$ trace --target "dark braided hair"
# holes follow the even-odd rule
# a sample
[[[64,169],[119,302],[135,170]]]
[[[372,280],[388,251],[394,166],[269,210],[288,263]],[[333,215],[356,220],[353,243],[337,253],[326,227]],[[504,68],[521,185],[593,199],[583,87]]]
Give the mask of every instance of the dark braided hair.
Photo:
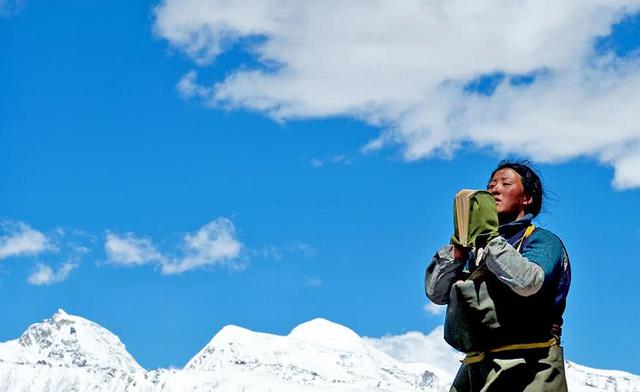
[[[527,196],[532,198],[532,203],[526,207],[525,212],[533,214],[534,217],[538,215],[542,208],[544,193],[542,182],[540,178],[532,168],[534,165],[530,161],[522,159],[517,160],[502,160],[490,175],[489,182],[490,182],[496,172],[502,169],[508,168],[513,170],[520,175],[525,194]]]

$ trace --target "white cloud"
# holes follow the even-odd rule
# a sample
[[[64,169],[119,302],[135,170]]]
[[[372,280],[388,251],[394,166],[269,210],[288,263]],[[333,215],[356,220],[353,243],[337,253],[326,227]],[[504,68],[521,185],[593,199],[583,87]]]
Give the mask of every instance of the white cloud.
[[[438,315],[443,314],[446,310],[446,306],[442,305],[437,305],[431,302],[429,302],[424,306],[424,310],[428,313],[432,315]]]
[[[635,115],[640,111],[640,65],[634,58],[620,59],[594,53],[594,40],[609,34],[613,23],[640,9],[640,0],[599,0],[543,2],[535,0],[485,0],[477,3],[464,0],[387,0],[346,2],[275,0],[163,0],[155,11],[155,32],[176,48],[190,55],[200,67],[209,64],[222,52],[239,42],[264,66],[260,69],[241,67],[208,87],[199,83],[193,70],[180,81],[182,95],[204,99],[211,106],[259,110],[278,120],[335,116],[350,116],[383,128],[381,135],[363,148],[369,152],[393,143],[402,146],[405,159],[411,160],[434,156],[451,156],[462,143],[491,148],[502,154],[514,153],[550,163],[582,156],[592,157],[615,168],[614,187],[623,188],[640,187],[640,171],[634,169],[640,159],[640,126]],[[490,97],[465,92],[465,85],[481,76],[499,72],[507,75]],[[512,85],[511,76],[542,72],[530,85]]]
[[[123,235],[119,235],[114,233],[109,233],[106,235],[105,250],[109,261],[117,264],[131,266],[137,266],[145,264],[163,261],[164,257],[158,251],[150,239],[146,238],[138,238],[132,233],[127,233]]]
[[[69,275],[78,265],[74,263],[64,263],[55,271],[49,266],[38,262],[36,270],[28,277],[28,283],[35,285],[48,285],[64,281]]]
[[[139,266],[147,264],[159,265],[163,274],[179,274],[191,270],[210,266],[221,265],[233,269],[241,269],[245,266],[240,258],[240,254],[243,247],[236,237],[235,227],[229,219],[219,218],[201,227],[198,231],[185,235],[178,254],[166,254],[158,250],[152,239],[139,237],[132,233],[127,233],[122,235],[110,232],[106,235],[105,250],[108,260],[112,263],[129,266]]]
[[[36,255],[44,251],[53,249],[53,246],[48,238],[42,233],[33,229],[25,223],[17,221],[6,221],[0,222],[0,249],[0,260],[13,256]]]
[[[439,326],[426,336],[420,332],[409,332],[402,335],[390,336],[386,336],[378,338],[365,338],[366,341],[374,347],[384,352],[388,355],[402,362],[415,362],[432,364],[454,375],[455,375],[460,364],[461,354],[450,347],[444,340],[443,327]]]
[[[48,235],[32,228],[24,222],[11,220],[2,220],[0,224],[0,259],[19,256],[36,256],[46,251],[57,253],[51,256],[54,260],[62,258],[67,262],[60,263],[57,269],[43,263],[38,263],[35,269],[26,280],[33,285],[48,285],[64,281],[74,269],[78,267],[82,257],[90,253],[91,249],[86,246],[87,234],[78,230],[69,230],[58,227],[50,231]]]
[[[203,227],[193,234],[187,234],[184,239],[184,255],[180,260],[176,261],[163,263],[162,268],[162,272],[166,274],[176,274],[205,266],[224,265],[231,268],[240,269],[244,266],[238,259],[243,245],[236,238],[235,227],[229,219],[223,218],[218,218]]]
[[[614,184],[617,188],[622,189],[636,188],[640,187],[640,177],[639,173],[640,163],[640,141],[624,146],[608,150],[605,155],[605,160],[612,162],[614,162],[616,169],[614,177]]]
[[[197,75],[197,71],[191,70],[181,78],[176,87],[177,91],[183,98],[187,99],[196,97],[204,99],[208,97],[211,93],[211,89],[202,86],[196,83]]]

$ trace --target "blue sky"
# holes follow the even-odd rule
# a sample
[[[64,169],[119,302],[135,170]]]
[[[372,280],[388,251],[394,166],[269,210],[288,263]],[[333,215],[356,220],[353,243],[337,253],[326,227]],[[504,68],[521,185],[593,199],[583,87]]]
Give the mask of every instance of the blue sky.
[[[379,336],[415,330],[427,332],[442,323],[442,315],[428,312],[423,291],[423,271],[434,251],[448,240],[451,230],[451,198],[460,187],[483,187],[495,163],[506,156],[526,156],[536,161],[551,195],[538,223],[561,236],[572,258],[573,280],[565,320],[566,358],[588,366],[640,372],[636,359],[639,286],[632,281],[640,258],[633,245],[640,239],[637,206],[639,196],[640,128],[634,111],[639,103],[637,53],[640,24],[636,2],[595,10],[591,5],[563,5],[552,11],[561,16],[547,31],[521,24],[527,47],[516,39],[505,50],[495,40],[484,46],[470,39],[491,30],[484,39],[514,37],[489,26],[530,13],[530,9],[500,11],[499,4],[477,12],[477,33],[457,35],[467,10],[443,8],[441,25],[422,40],[419,30],[432,11],[413,12],[414,2],[404,4],[417,21],[402,22],[403,30],[368,8],[353,30],[342,31],[332,15],[358,14],[358,6],[318,5],[324,12],[282,2],[252,2],[252,13],[212,7],[199,0],[154,2],[72,0],[51,2],[0,1],[0,218],[0,310],[0,341],[16,338],[27,326],[53,314],[58,307],[92,320],[117,333],[143,367],[183,366],[223,325],[234,324],[261,331],[284,334],[302,321],[321,316],[346,325],[362,335]],[[475,63],[461,66],[465,53],[437,48],[465,49],[473,47]],[[407,43],[408,50],[395,53],[395,42]],[[271,9],[280,10],[287,19],[270,16]]]

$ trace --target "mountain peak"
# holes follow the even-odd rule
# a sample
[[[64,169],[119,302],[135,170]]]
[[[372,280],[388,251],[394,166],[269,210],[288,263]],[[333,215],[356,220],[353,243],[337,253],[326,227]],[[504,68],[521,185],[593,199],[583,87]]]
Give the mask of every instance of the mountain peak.
[[[301,324],[296,327],[289,333],[288,337],[312,343],[339,350],[351,350],[358,349],[363,347],[362,339],[359,335],[349,328],[344,326],[322,318],[316,318]]]
[[[254,334],[254,332],[248,329],[234,325],[226,325],[219,331],[215,335],[212,340],[213,343],[220,343],[224,341],[231,341],[245,337],[248,335]]]
[[[13,343],[14,351],[18,352],[21,361],[28,363],[55,363],[69,367],[81,367],[110,368],[130,372],[143,371],[141,367],[126,350],[124,345],[116,335],[95,323],[81,317],[68,314],[63,309],[59,309],[52,317],[40,323],[33,324]]]
[[[354,386],[353,390],[365,390],[432,391],[428,387],[432,382],[420,384],[424,370],[417,373],[407,370],[398,362],[375,349],[367,347],[362,338],[349,328],[322,318],[318,318],[298,325],[286,336],[256,332],[243,328],[230,325],[225,327],[216,334],[209,344],[187,363],[184,369],[229,374],[240,371],[249,374],[288,383],[292,382],[304,385],[324,386],[347,385]],[[417,389],[412,387],[417,383],[421,385]],[[264,388],[271,390],[281,390],[272,388]]]

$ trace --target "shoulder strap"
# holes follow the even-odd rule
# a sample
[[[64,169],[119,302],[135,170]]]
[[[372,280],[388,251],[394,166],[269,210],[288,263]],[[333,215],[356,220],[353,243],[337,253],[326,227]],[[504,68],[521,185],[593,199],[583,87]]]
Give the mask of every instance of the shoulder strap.
[[[535,225],[531,224],[532,225],[528,226],[523,235],[516,243],[517,245],[515,248],[519,253],[522,246],[522,245],[525,241],[525,239],[529,237],[535,230],[536,229]]]

